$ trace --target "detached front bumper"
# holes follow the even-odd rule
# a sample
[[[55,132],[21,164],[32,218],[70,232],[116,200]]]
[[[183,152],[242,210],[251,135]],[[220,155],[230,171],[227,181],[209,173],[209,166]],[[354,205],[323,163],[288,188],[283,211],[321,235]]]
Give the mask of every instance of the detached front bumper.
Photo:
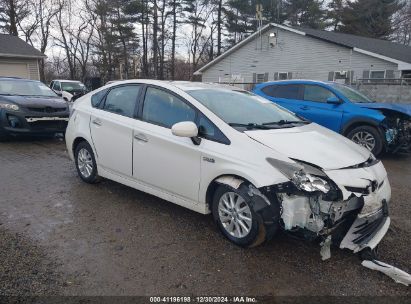
[[[343,239],[340,244],[340,248],[342,249],[346,248],[351,250],[355,253],[367,248],[374,249],[380,242],[388,231],[391,221],[388,215],[388,204],[384,199],[383,203],[383,207],[375,213],[365,217],[358,216],[347,233]]]

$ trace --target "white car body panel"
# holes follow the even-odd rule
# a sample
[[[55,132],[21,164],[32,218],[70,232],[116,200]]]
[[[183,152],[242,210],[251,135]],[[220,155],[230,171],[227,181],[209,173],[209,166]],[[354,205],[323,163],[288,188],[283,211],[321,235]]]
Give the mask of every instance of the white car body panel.
[[[183,87],[194,85],[181,83],[172,83],[150,80],[132,80],[113,83],[80,98],[73,105],[73,113],[66,132],[66,141],[70,156],[73,160],[73,143],[78,138],[83,138],[92,146],[96,159],[99,175],[145,192],[198,212],[205,214],[210,212],[207,200],[207,191],[212,182],[226,176],[235,177],[235,181],[242,180],[250,182],[257,190],[291,182],[291,178],[267,161],[267,158],[278,160],[288,165],[301,161],[318,167],[341,189],[344,203],[362,195],[346,189],[346,187],[366,188],[375,181],[380,187],[364,197],[364,209],[374,210],[381,207],[382,201],[389,203],[391,196],[391,190],[385,169],[381,162],[374,162],[368,166],[363,164],[374,158],[369,151],[355,144],[344,137],[313,123],[299,127],[265,130],[257,130],[240,132],[230,126],[186,92]],[[129,83],[149,84],[169,90],[182,97],[214,123],[229,140],[229,145],[202,138],[200,145],[195,145],[190,138],[174,136],[170,129],[136,119],[123,116],[92,107],[91,96],[101,90]],[[284,198],[287,209],[287,224],[290,229],[296,226],[313,225],[309,216],[310,209],[308,197],[295,195]],[[297,215],[293,205],[293,201],[299,202],[301,214]],[[327,206],[327,202],[319,198],[323,206]],[[349,241],[346,246],[355,247]],[[374,238],[372,244],[380,242]],[[202,84],[196,84],[200,89]]]

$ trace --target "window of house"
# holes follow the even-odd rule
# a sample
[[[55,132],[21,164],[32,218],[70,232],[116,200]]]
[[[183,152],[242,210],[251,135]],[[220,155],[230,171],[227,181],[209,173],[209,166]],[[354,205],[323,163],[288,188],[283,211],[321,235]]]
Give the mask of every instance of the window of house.
[[[149,87],[146,92],[144,103],[142,116],[145,121],[169,128],[170,128],[176,123],[184,121],[195,121],[196,111],[182,100],[174,95],[160,89]]]
[[[304,100],[308,101],[321,102],[325,103],[330,97],[336,97],[334,93],[333,93],[329,90],[320,86],[314,85],[305,85],[304,88]]]
[[[279,80],[287,80],[288,78],[288,73],[286,72],[280,72],[279,75]]]
[[[257,73],[256,78],[257,83],[261,83],[265,82],[265,74],[258,74]]]
[[[385,71],[370,71],[370,79],[384,79],[385,77]]]
[[[109,93],[107,94],[103,109],[107,111],[129,117],[133,117],[136,104],[140,89],[140,86],[134,85],[130,85],[128,86],[124,86],[118,87],[111,89]]]

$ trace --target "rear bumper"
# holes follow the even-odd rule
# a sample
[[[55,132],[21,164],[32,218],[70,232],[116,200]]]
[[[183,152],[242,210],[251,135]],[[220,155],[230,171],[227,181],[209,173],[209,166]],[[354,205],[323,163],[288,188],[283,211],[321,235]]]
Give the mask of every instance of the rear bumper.
[[[372,214],[365,217],[358,216],[352,225],[343,239],[340,244],[340,249],[349,249],[356,253],[366,248],[374,249],[380,242],[388,231],[391,221],[388,215],[388,204],[384,199],[382,208],[376,212]]]

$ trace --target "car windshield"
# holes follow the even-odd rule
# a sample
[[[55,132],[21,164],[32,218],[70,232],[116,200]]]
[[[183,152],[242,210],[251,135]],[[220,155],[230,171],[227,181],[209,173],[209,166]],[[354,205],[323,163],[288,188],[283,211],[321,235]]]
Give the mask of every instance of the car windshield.
[[[61,82],[62,90],[65,91],[69,92],[74,91],[80,91],[85,89],[85,87],[82,83],[76,82]]]
[[[249,92],[237,90],[219,89],[194,89],[186,92],[193,97],[228,124],[236,128],[243,128],[252,129],[256,128],[263,129],[278,128],[287,126],[292,128],[293,124],[307,123],[294,114],[263,98]]]
[[[338,84],[332,84],[333,88],[343,95],[352,102],[355,103],[366,103],[375,102],[363,94],[356,90],[344,85]]]
[[[57,96],[53,91],[41,82],[9,79],[0,79],[0,95],[8,95],[31,96],[53,97]]]

